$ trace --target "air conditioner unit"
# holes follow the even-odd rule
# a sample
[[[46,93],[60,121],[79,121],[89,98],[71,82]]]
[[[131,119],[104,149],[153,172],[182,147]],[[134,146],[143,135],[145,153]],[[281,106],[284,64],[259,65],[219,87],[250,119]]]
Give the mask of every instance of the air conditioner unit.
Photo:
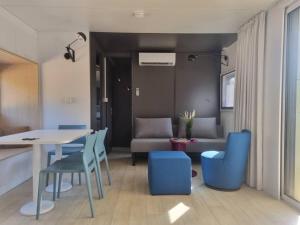
[[[142,52],[144,53],[139,53],[139,65],[142,66],[175,66],[176,58],[176,53],[146,53]]]

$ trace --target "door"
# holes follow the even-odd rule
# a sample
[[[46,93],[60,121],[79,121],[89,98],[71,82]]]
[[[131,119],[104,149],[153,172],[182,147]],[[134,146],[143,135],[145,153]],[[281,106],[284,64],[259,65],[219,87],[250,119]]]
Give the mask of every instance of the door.
[[[112,147],[123,148],[129,148],[132,134],[131,130],[132,128],[132,118],[131,95],[131,58],[118,58],[114,57],[110,59],[110,68],[112,91]]]

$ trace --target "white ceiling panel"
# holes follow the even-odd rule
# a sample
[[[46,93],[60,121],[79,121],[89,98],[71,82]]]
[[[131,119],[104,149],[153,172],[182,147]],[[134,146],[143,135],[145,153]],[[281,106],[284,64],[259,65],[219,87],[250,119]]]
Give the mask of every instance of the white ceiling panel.
[[[0,5],[7,10],[38,31],[67,31],[88,30],[102,32],[125,32],[148,33],[227,33],[236,32],[239,26],[249,19],[253,15],[270,6],[276,0],[184,0],[108,0],[50,0],[46,1],[42,0],[0,0]],[[146,18],[139,19],[132,16],[132,12],[139,9],[145,10]]]

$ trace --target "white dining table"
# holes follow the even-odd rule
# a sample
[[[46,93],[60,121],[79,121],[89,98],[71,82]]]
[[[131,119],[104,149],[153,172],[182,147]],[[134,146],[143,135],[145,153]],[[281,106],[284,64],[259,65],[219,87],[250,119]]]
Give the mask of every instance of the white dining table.
[[[32,200],[21,207],[20,212],[24,215],[35,215],[36,213],[37,200],[39,179],[39,173],[42,168],[42,145],[55,145],[56,149],[56,155],[55,153],[56,160],[60,160],[62,157],[62,145],[69,143],[79,138],[89,134],[93,131],[89,129],[67,130],[45,130],[37,130],[0,137],[0,145],[22,145],[26,144],[33,145],[32,162],[33,187],[32,194],[33,192]],[[54,202],[49,200],[42,200],[41,205],[40,214],[48,212],[54,208]],[[33,140],[22,140],[25,138],[36,138]]]

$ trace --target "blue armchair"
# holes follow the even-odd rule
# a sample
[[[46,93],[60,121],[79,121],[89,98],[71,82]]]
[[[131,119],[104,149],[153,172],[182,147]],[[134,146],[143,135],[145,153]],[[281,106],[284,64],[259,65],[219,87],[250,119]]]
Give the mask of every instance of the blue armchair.
[[[220,189],[225,189],[232,190],[239,189],[245,180],[245,176],[249,151],[250,147],[251,139],[251,134],[249,130],[244,130],[241,132],[235,132],[229,133],[227,140],[226,148],[224,152],[220,151],[206,151],[201,154],[201,160],[204,183],[209,186]]]

